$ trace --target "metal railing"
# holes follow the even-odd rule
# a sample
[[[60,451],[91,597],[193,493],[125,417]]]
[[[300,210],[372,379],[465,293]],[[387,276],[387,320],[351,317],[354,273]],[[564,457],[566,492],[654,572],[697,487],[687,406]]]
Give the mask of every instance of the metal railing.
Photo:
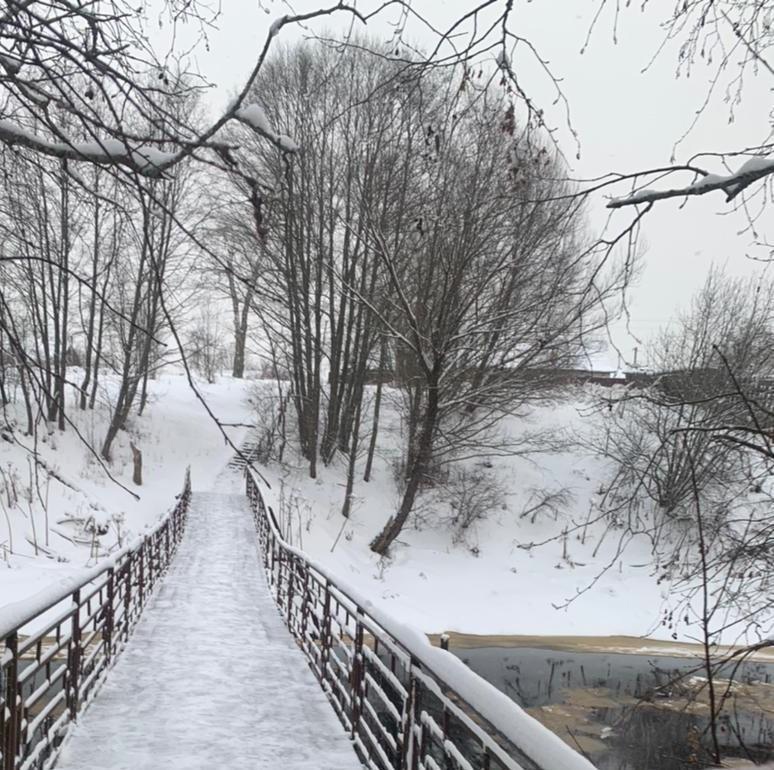
[[[322,567],[283,539],[272,509],[266,505],[251,471],[246,471],[246,492],[253,512],[269,586],[287,626],[301,648],[366,766],[375,770],[521,770],[593,770],[593,766],[493,686],[479,677],[449,652],[431,647],[427,639],[379,612],[353,588],[345,588]]]
[[[26,601],[0,609],[0,636],[3,646],[0,668],[0,767],[4,770],[35,770],[53,765],[70,724],[95,692],[113,659],[122,650],[138,619],[156,582],[169,565],[183,534],[191,492],[189,469],[182,490],[173,509],[153,531],[135,541],[101,564],[52,591],[43,592]],[[33,629],[24,635],[26,626]]]

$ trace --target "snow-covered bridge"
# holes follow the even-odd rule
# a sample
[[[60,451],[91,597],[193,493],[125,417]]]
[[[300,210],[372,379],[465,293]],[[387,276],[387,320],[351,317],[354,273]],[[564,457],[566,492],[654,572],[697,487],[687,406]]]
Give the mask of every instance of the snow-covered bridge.
[[[73,731],[57,765],[66,770],[113,770],[221,768],[232,770],[257,770],[261,768],[348,770],[361,767],[352,746],[294,641],[283,624],[267,588],[255,545],[255,531],[245,496],[207,493],[193,495],[185,536],[170,569],[144,613],[130,642],[99,694]]]
[[[592,766],[448,652],[432,648],[424,637],[379,614],[370,604],[284,541],[252,475],[247,475],[247,495],[230,491],[193,494],[189,501],[188,485],[172,515],[156,531],[73,589],[71,601],[52,605],[57,593],[33,601],[27,618],[17,605],[0,611],[0,633],[5,643],[0,719],[3,770],[57,767],[63,770],[105,770],[287,768],[421,770],[589,770]]]

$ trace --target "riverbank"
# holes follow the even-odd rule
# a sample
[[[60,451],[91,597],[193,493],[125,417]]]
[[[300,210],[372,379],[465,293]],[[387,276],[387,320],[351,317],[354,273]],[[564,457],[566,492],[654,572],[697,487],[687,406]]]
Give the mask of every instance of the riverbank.
[[[524,415],[504,417],[497,428],[510,447],[535,447],[534,451],[466,458],[448,468],[449,477],[423,490],[408,521],[386,557],[373,553],[369,546],[400,504],[403,445],[401,394],[388,387],[384,391],[375,458],[368,483],[356,474],[346,518],[341,513],[347,490],[347,458],[338,454],[328,466],[319,465],[310,479],[308,463],[286,446],[283,462],[260,467],[272,488],[261,489],[287,537],[345,584],[351,584],[379,610],[425,633],[449,630],[480,635],[533,635],[563,637],[626,637],[638,640],[612,643],[630,652],[655,639],[691,645],[699,636],[700,607],[692,605],[695,587],[683,584],[677,571],[662,564],[648,535],[632,535],[602,511],[617,467],[595,444],[605,429],[605,414],[591,408],[598,393],[589,388],[569,389]],[[733,625],[736,610],[724,604],[715,614],[725,628],[718,641],[729,644],[757,642],[755,634],[774,635],[774,617],[762,612],[754,624]],[[489,503],[482,509],[460,511],[460,472],[478,481]],[[551,443],[541,445],[534,436],[551,436]],[[751,632],[748,638],[739,637],[744,626]],[[755,502],[739,497],[740,507]]]
[[[641,637],[488,636],[449,634],[449,650],[573,748],[585,755],[600,770],[688,770],[714,766],[712,738],[709,730],[713,696],[718,716],[717,744],[724,759],[745,758],[760,763],[774,759],[774,656],[769,648],[749,657],[734,656],[734,648],[719,648],[713,656],[714,697],[707,685],[702,646],[655,641]],[[433,642],[440,643],[440,635],[434,635]]]
[[[529,648],[568,652],[608,653],[639,655],[655,655],[675,657],[700,657],[704,654],[702,645],[697,643],[669,641],[640,637],[620,635],[603,636],[541,635],[490,635],[468,634],[457,632],[448,632],[442,635],[448,637],[450,647],[462,650],[484,648]],[[774,663],[774,640],[772,646],[750,653],[749,659]],[[723,645],[713,648],[713,655],[726,657],[739,649],[732,646]],[[441,633],[427,634],[433,645],[440,646]]]

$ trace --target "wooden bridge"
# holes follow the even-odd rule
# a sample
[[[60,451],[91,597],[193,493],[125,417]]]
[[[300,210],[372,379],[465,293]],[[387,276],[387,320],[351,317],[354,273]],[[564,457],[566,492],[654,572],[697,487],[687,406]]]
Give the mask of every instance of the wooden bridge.
[[[363,767],[381,770],[591,770],[591,765],[451,654],[430,646],[426,638],[376,611],[368,602],[282,539],[272,511],[265,504],[251,471],[246,469],[246,492],[192,493],[188,476],[174,509],[157,529],[72,585],[60,586],[28,601],[0,609],[0,636],[5,648],[0,664],[1,770],[97,770],[311,768],[335,770]]]

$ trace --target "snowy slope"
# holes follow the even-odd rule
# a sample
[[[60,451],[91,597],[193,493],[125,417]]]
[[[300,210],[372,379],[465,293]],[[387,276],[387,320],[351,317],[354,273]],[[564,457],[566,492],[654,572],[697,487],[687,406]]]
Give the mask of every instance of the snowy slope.
[[[503,489],[502,504],[458,538],[449,524],[449,501],[439,491],[429,494],[394,546],[389,560],[381,560],[369,550],[369,543],[397,507],[399,496],[393,466],[400,455],[399,416],[388,392],[372,481],[362,482],[363,457],[359,459],[352,514],[347,521],[340,514],[345,492],[346,458],[337,457],[330,467],[320,466],[317,480],[309,479],[305,463],[288,449],[285,464],[260,469],[272,486],[264,491],[290,540],[398,620],[429,633],[456,631],[469,634],[574,635],[630,635],[672,640],[672,629],[659,623],[670,596],[668,583],[657,584],[648,543],[634,541],[619,555],[617,535],[598,524],[582,525],[595,516],[600,490],[612,474],[607,461],[582,448],[522,457],[498,457],[485,469],[473,459],[467,464],[494,476]],[[50,548],[58,558],[34,557],[32,545],[24,539],[32,531],[25,502],[10,512],[15,554],[0,565],[0,605],[21,599],[93,562],[88,546],[75,546],[53,532],[58,519],[93,514],[99,521],[111,523],[109,533],[101,539],[101,554],[118,546],[112,513],[124,514],[123,539],[140,532],[166,512],[181,486],[186,465],[191,464],[194,490],[208,490],[233,453],[181,374],[165,374],[152,384],[151,402],[144,417],[131,419],[130,434],[143,451],[145,480],[138,502],[107,478],[70,430],[39,446],[43,459],[77,487],[77,493],[52,480],[49,489]],[[221,378],[215,385],[197,384],[214,413],[224,422],[237,424],[227,430],[239,445],[256,416],[247,400],[257,387],[273,391],[274,384]],[[566,431],[587,436],[601,417],[588,417],[584,393],[575,393],[505,426],[512,433],[546,429],[556,438]],[[120,435],[111,469],[121,483],[132,488],[129,436]],[[28,473],[26,452],[0,441],[0,468],[16,467],[21,487]],[[536,502],[538,490],[565,491],[566,503],[557,513],[545,510],[523,516]],[[105,413],[79,415],[73,410],[83,432],[99,441],[104,434]],[[44,542],[44,514],[38,505],[35,512],[38,540]],[[0,509],[0,543],[7,540],[7,523]],[[681,631],[679,641],[691,640]]]
[[[374,477],[370,483],[362,482],[362,469],[356,484],[354,510],[348,522],[340,514],[344,493],[344,459],[320,469],[317,480],[310,480],[300,460],[294,468],[271,467],[265,471],[273,487],[265,493],[287,530],[289,516],[293,542],[369,596],[374,604],[411,625],[430,633],[453,631],[482,634],[601,635],[647,635],[670,640],[672,631],[658,623],[669,587],[655,584],[647,542],[631,542],[622,556],[617,556],[618,540],[610,533],[600,542],[602,527],[589,525],[584,544],[579,531],[531,550],[519,547],[560,536],[563,529],[585,522],[611,469],[603,459],[577,447],[570,452],[494,459],[490,470],[505,488],[504,506],[470,529],[462,542],[456,542],[448,525],[449,507],[438,500],[402,533],[388,560],[380,560],[367,546],[397,506],[398,496],[391,464],[396,456],[398,420],[394,411],[387,410]],[[582,432],[590,429],[581,400],[567,400],[536,410],[528,421],[512,421],[511,430],[549,429],[558,434],[567,428]],[[522,513],[534,504],[539,489],[567,490],[573,498],[557,518],[547,511],[522,517]]]
[[[74,519],[85,520],[93,516],[97,524],[106,525],[109,531],[98,539],[98,559],[118,547],[119,540],[126,542],[165,515],[182,487],[186,465],[191,465],[193,489],[208,489],[233,452],[181,374],[163,374],[150,384],[150,400],[143,417],[132,416],[129,431],[118,434],[109,470],[118,482],[139,495],[138,500],[107,477],[103,469],[70,427],[63,433],[55,430],[38,447],[42,458],[71,488],[53,479],[46,485],[45,474],[41,474],[41,494],[48,497],[48,537],[44,507],[34,496],[31,517],[28,501],[30,455],[20,446],[0,441],[0,465],[18,488],[19,504],[9,508],[3,491],[6,515],[0,510],[0,544],[13,540],[13,554],[0,553],[0,604],[18,601],[85,566],[94,565],[89,537]],[[245,382],[224,377],[215,384],[196,383],[214,413],[224,422],[242,423],[249,419]],[[97,448],[104,437],[107,418],[104,402],[111,397],[112,384],[108,380],[101,396],[103,404],[91,412],[78,412],[72,404],[69,415],[79,430]],[[132,439],[142,452],[144,484],[139,488],[132,483],[132,455],[129,444]],[[245,433],[244,427],[227,429],[237,445]],[[32,541],[33,520],[39,546],[37,557]],[[64,536],[85,540],[84,544],[75,544]]]

